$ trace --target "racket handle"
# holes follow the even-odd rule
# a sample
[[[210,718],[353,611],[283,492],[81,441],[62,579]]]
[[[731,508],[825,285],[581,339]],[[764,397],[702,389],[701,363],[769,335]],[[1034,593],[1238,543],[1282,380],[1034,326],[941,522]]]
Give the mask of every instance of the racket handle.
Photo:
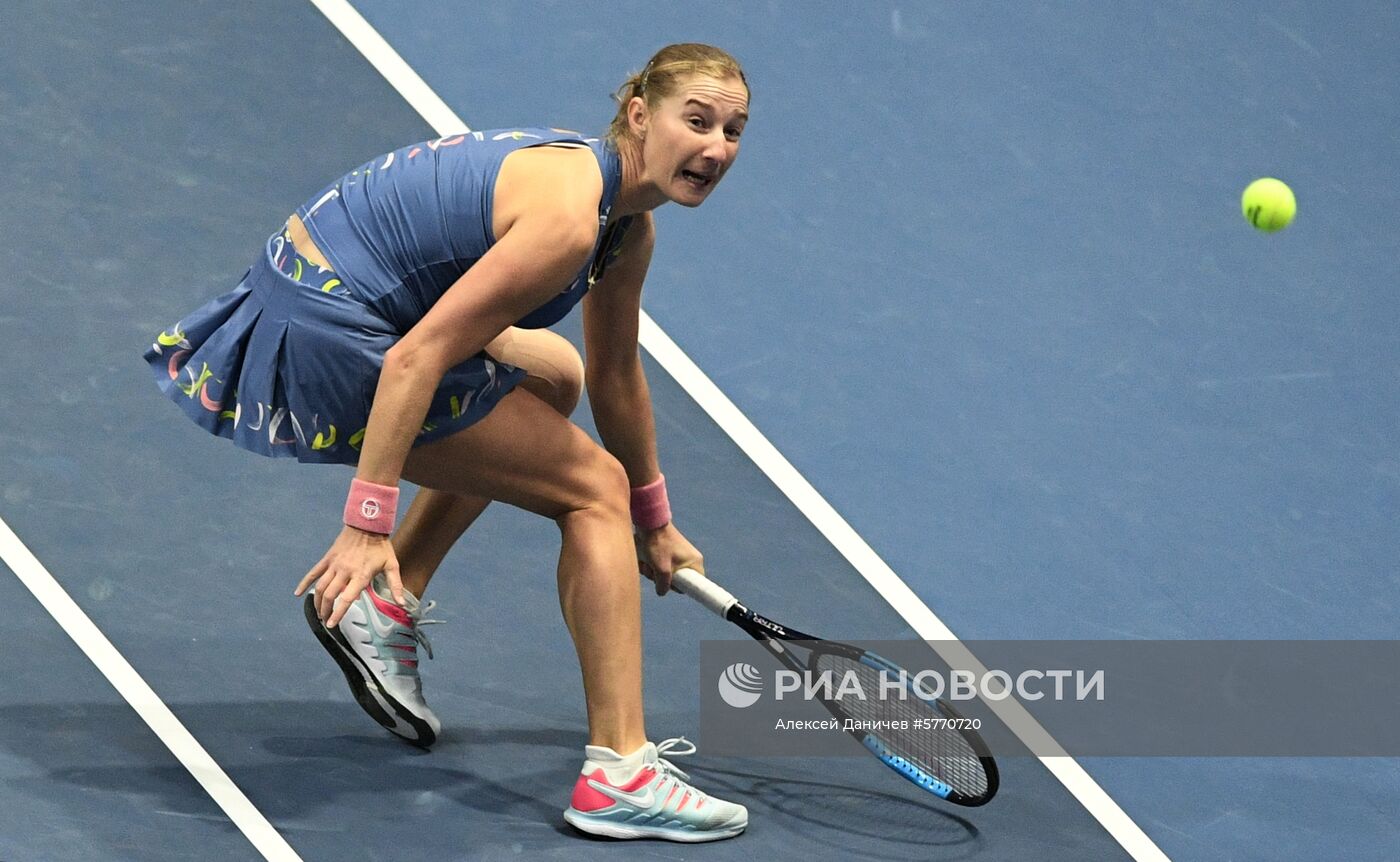
[[[722,618],[726,618],[727,612],[738,601],[733,595],[705,576],[690,568],[682,568],[672,574],[672,587],[689,596]]]

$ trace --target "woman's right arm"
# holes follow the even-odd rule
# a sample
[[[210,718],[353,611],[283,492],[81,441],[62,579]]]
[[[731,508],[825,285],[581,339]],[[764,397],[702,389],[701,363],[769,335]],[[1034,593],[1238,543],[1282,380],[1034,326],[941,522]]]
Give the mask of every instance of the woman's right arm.
[[[498,179],[495,202],[498,240],[385,356],[362,446],[356,478],[373,484],[396,487],[412,444],[420,430],[437,387],[447,370],[481,351],[499,333],[558,293],[586,263],[596,240],[601,179],[591,150],[544,149],[511,154]],[[346,526],[326,556],[300,581],[297,595],[316,582],[319,614],[329,627],[336,625],[344,611],[379,571],[385,571],[396,599],[401,599],[401,586],[388,537]]]

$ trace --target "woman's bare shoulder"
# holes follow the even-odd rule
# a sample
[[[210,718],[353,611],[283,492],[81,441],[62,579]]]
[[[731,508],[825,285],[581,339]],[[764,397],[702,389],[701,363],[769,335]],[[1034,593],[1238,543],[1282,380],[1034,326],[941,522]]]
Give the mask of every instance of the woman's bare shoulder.
[[[492,222],[497,237],[501,236],[524,213],[548,213],[596,221],[597,208],[603,192],[602,173],[592,149],[584,147],[539,146],[516,150],[504,159],[495,184]]]

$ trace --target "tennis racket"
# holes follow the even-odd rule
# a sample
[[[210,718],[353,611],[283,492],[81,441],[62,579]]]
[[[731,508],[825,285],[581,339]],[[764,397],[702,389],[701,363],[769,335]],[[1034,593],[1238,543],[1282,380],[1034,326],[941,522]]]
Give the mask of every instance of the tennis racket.
[[[1000,786],[997,766],[982,738],[956,710],[944,700],[927,698],[910,682],[904,698],[835,699],[828,690],[819,700],[844,728],[885,765],[920,788],[950,802],[966,806],[980,806],[991,800]],[[893,679],[913,679],[889,660],[852,645],[816,638],[767,619],[744,606],[734,596],[714,582],[688,567],[674,572],[671,586],[735,625],[763,644],[785,667],[799,673],[810,671],[815,676],[831,670],[833,679],[842,679],[845,673],[855,673],[864,692],[883,691],[881,673]]]

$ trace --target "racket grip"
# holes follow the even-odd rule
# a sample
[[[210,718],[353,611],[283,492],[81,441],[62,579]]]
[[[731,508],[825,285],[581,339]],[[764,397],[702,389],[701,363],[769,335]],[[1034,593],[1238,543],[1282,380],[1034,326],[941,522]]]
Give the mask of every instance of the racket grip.
[[[690,568],[681,568],[672,574],[672,587],[695,600],[722,618],[726,618],[727,612],[738,601],[733,595],[705,576]]]

